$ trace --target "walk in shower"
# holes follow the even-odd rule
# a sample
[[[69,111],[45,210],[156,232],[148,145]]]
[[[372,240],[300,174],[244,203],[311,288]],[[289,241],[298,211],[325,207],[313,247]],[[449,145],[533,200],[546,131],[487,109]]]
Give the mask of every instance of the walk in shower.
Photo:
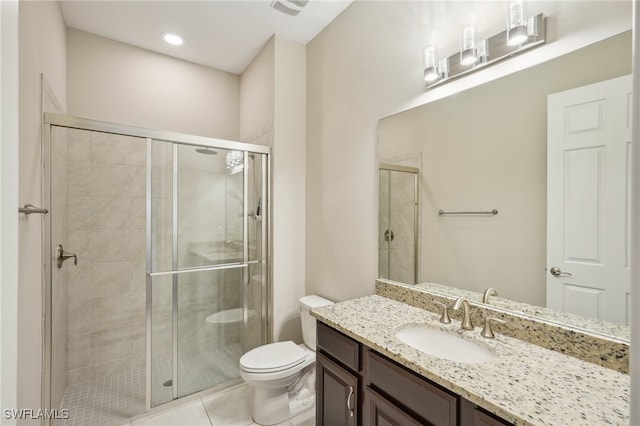
[[[44,130],[44,203],[51,208],[45,218],[46,277],[45,299],[45,369],[44,400],[53,408],[67,408],[70,418],[56,420],[56,425],[105,425],[121,423],[152,408],[201,391],[232,386],[240,382],[238,359],[244,352],[267,342],[268,294],[268,216],[269,148],[264,146],[148,130],[57,115],[46,114]]]
[[[379,172],[379,277],[405,283],[417,283],[419,275],[419,231],[419,168],[387,163],[380,163]]]

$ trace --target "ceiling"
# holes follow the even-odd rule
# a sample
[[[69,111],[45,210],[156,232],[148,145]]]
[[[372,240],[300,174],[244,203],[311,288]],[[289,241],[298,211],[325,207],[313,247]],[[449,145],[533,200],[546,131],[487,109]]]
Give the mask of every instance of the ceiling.
[[[297,16],[290,16],[271,7],[271,0],[258,0],[158,1],[150,0],[136,1],[60,1],[65,24],[70,27],[174,57],[236,74],[241,74],[274,33],[301,43],[307,44],[348,6],[352,0],[310,0]],[[182,46],[172,46],[164,42],[160,36],[164,31],[178,34],[185,40]]]

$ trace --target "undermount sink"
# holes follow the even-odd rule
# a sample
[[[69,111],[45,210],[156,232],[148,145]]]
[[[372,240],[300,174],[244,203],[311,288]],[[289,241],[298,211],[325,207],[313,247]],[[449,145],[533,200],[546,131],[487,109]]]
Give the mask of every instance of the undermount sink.
[[[404,343],[416,349],[433,356],[453,361],[465,363],[477,364],[486,362],[494,358],[494,354],[490,350],[483,346],[459,336],[440,329],[422,325],[413,325],[401,328],[396,333],[396,337]]]

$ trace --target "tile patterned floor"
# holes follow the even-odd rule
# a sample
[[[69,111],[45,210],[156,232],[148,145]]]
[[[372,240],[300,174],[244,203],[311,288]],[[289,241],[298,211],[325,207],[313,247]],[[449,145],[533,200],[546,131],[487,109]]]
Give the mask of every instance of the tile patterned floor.
[[[203,398],[190,404],[132,422],[131,426],[259,426],[251,419],[252,395],[251,387],[245,385],[216,395]],[[315,411],[312,407],[310,410],[292,419],[286,421],[277,426],[315,426]],[[117,426],[129,426],[128,422]]]
[[[145,404],[145,373],[143,367],[119,373],[113,376],[95,379],[89,382],[69,386],[66,390],[61,407],[69,410],[70,418],[56,422],[54,426],[112,426],[125,423],[128,419],[144,412]],[[188,395],[204,389],[208,389],[239,378],[238,361],[242,353],[241,346],[237,344],[213,351],[183,357],[179,364],[179,394]],[[164,386],[165,382],[172,377],[170,360],[155,364],[152,373],[152,404],[157,405],[171,400],[171,386]]]

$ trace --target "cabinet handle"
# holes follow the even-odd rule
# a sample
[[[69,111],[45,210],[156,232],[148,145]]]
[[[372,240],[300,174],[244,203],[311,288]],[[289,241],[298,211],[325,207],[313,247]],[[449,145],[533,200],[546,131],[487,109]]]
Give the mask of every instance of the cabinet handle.
[[[352,407],[351,406],[351,397],[352,397],[354,392],[354,388],[351,386],[350,385],[349,392],[349,393],[347,397],[347,407],[349,411],[350,417],[352,417],[354,416],[354,412]]]

